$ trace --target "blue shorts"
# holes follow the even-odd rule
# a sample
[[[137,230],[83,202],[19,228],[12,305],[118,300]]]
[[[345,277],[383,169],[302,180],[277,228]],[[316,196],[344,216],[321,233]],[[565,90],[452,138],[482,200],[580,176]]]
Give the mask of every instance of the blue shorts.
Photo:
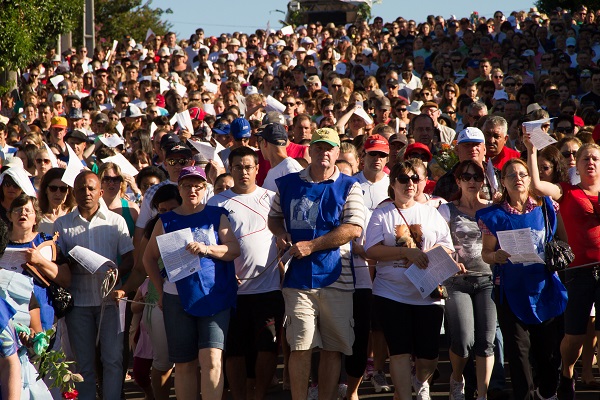
[[[163,314],[168,345],[169,358],[171,362],[178,363],[183,363],[190,362],[198,358],[198,350],[206,348],[215,348],[224,350],[231,312],[230,308],[223,310],[212,316],[197,317],[187,313],[182,307],[179,296],[165,293],[163,295]]]

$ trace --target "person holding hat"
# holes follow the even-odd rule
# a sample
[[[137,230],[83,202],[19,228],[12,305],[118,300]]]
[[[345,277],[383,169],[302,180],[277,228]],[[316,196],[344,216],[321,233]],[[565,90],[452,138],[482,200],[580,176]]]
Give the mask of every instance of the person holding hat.
[[[163,310],[166,334],[169,345],[169,359],[174,361],[177,372],[175,379],[175,391],[178,399],[195,400],[200,391],[198,387],[198,364],[201,369],[200,386],[204,399],[216,400],[221,398],[224,385],[222,359],[231,311],[236,301],[237,285],[233,260],[240,256],[240,247],[227,216],[229,212],[224,208],[205,205],[204,200],[208,187],[204,168],[188,165],[180,170],[177,185],[183,202],[180,206],[169,212],[161,214],[146,248],[143,258],[146,270],[158,293],[158,304]],[[198,256],[200,267],[189,275],[175,282],[164,280],[159,269],[160,253],[157,236],[182,229],[192,229],[194,241],[179,244],[192,254]]]
[[[270,163],[270,167],[261,187],[276,192],[277,188],[275,181],[279,178],[288,174],[301,171],[304,168],[293,158],[288,156],[287,152],[288,138],[287,132],[284,126],[278,123],[270,123],[263,130],[258,132],[255,136],[257,141],[258,147],[261,152],[263,157]]]
[[[336,131],[327,127],[314,131],[309,150],[311,161],[307,168],[299,172],[286,175],[276,180],[277,192],[269,213],[268,226],[277,239],[277,246],[282,250],[287,250],[292,258],[283,282],[283,290],[286,312],[289,322],[287,337],[291,350],[289,365],[292,398],[296,400],[306,400],[312,348],[321,347],[319,397],[325,399],[336,398],[341,362],[341,353],[351,354],[354,335],[349,327],[352,319],[352,299],[354,288],[352,268],[349,258],[349,242],[361,235],[365,217],[362,191],[356,179],[340,173],[335,163],[339,155],[340,138]]]

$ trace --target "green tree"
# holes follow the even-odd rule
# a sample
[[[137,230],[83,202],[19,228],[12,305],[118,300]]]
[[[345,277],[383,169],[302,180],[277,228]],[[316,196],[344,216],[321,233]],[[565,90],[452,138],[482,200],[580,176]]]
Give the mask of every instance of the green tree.
[[[536,5],[541,12],[547,13],[559,7],[563,9],[570,10],[575,10],[582,5],[586,6],[590,9],[596,10],[600,9],[600,0],[537,0]]]
[[[44,56],[47,49],[55,46],[58,35],[71,31],[78,21],[82,19],[83,5],[83,0],[20,0],[16,1],[0,0],[0,70],[13,70],[25,67],[32,62],[40,59]]]
[[[170,9],[166,10],[151,7],[151,0],[142,3],[142,0],[95,0],[96,43],[101,43],[105,42],[110,43],[114,40],[120,41],[127,35],[131,35],[132,38],[139,42],[144,40],[148,27],[158,35],[163,35],[172,28],[171,24],[160,19],[164,13],[171,13]],[[81,34],[75,36],[81,39]]]

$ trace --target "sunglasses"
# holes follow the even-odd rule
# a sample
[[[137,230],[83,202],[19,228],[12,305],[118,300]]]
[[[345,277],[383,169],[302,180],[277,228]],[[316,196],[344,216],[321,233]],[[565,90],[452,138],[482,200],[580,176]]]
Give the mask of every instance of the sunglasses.
[[[68,186],[62,186],[48,185],[47,187],[49,191],[53,193],[57,192],[57,190],[60,190],[61,193],[67,193],[68,189]]]
[[[334,88],[340,88],[343,86],[341,85],[332,84],[331,86]]]
[[[51,160],[49,159],[43,159],[39,158],[41,159],[35,159],[36,163],[40,164],[44,163],[43,164],[47,165],[51,163]]]
[[[484,180],[484,176],[480,174],[475,173],[475,174],[465,172],[460,175],[460,180],[464,182],[468,182],[472,179],[474,179],[475,182],[483,182]]]
[[[395,112],[406,112],[407,110],[407,108],[399,108],[395,110],[397,111]]]
[[[373,152],[367,152],[366,154],[372,157],[377,158],[385,158],[389,155],[383,152],[375,151],[371,151]]]
[[[548,171],[553,169],[553,167],[551,166],[547,166],[547,165],[545,166],[541,166],[539,169],[543,171]]]
[[[102,182],[105,183],[109,184],[112,183],[121,183],[123,180],[123,178],[119,176],[114,177],[110,177],[106,176],[102,178]]]
[[[502,75],[496,75],[498,76],[493,76],[493,78],[498,79],[502,79],[505,77]]]
[[[184,158],[180,159],[170,159],[166,160],[166,163],[170,166],[174,166],[178,164],[178,165],[182,166],[186,166],[190,161],[190,159]]]
[[[294,102],[285,102],[287,103],[283,103],[287,106],[292,107],[298,105]]]
[[[567,127],[556,127],[554,131],[558,133],[571,133],[573,132],[573,128]]]
[[[420,178],[419,176],[415,174],[410,176],[405,174],[404,174],[397,176],[396,180],[401,184],[408,184],[411,180],[413,184],[415,184],[419,183],[421,179]]]
[[[560,153],[566,158],[575,157],[577,152],[578,151],[564,151]]]
[[[503,85],[506,87],[512,87],[516,86],[516,83],[504,83]]]

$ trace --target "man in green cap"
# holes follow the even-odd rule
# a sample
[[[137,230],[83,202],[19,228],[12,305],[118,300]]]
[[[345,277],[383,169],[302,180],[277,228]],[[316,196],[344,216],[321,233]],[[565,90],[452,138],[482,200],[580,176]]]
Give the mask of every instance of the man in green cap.
[[[352,301],[354,288],[353,275],[350,260],[350,241],[359,237],[364,227],[365,215],[362,191],[358,182],[355,178],[341,174],[335,163],[340,153],[340,140],[336,130],[322,127],[313,133],[310,143],[309,152],[312,161],[306,169],[276,179],[277,192],[269,213],[268,226],[277,239],[277,246],[288,251],[291,261],[285,275],[283,286],[287,324],[286,336],[292,350],[289,363],[292,400],[306,400],[312,348],[321,347],[318,397],[324,399],[336,398],[342,353],[351,355],[354,336],[352,327],[353,309]]]

